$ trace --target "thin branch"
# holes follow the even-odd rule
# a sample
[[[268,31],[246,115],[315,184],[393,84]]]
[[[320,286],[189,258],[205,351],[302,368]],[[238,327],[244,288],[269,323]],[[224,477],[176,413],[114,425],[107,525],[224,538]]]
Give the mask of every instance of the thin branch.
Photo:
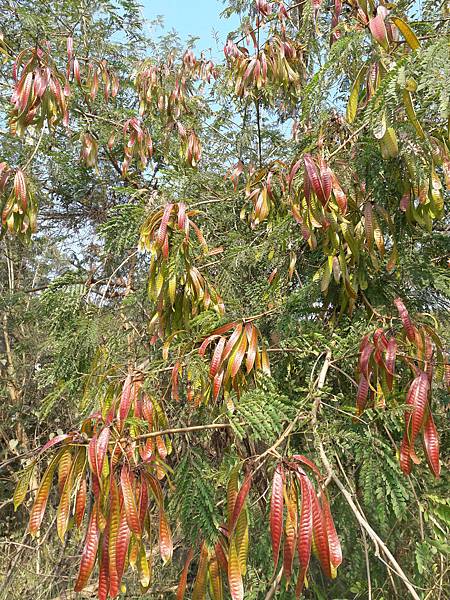
[[[85,117],[95,120],[99,120],[115,126],[116,127],[121,126],[121,123],[108,118],[102,117],[102,116],[87,112],[85,112],[79,109],[75,108],[73,111]]]
[[[422,508],[413,483],[412,479],[410,475],[408,475],[408,480],[417,504],[418,510],[419,524],[421,541],[423,542],[425,539],[425,533],[423,520],[422,513]]]
[[[409,592],[412,598],[416,600],[421,600],[418,594],[391,552],[384,542],[372,528],[360,511],[353,500],[352,495],[347,489],[333,470],[324,450],[323,445],[320,440],[319,449],[321,459],[329,475],[341,492],[346,500],[361,527],[363,527],[368,535],[375,545],[381,549],[391,564],[395,573],[402,580]]]
[[[25,164],[22,168],[23,171],[26,171],[29,166],[33,160],[35,156],[38,151],[43,138],[44,132],[44,127],[42,127],[38,140],[35,147],[34,148],[32,153]]]
[[[364,551],[366,566],[367,579],[368,591],[368,600],[372,600],[372,587],[370,567],[370,562],[368,552],[368,548],[366,534],[365,530],[361,527],[362,535],[363,539]]]
[[[257,132],[258,152],[258,159],[259,167],[262,168],[262,142],[261,125],[260,102],[259,94],[255,101],[256,113]]]
[[[317,386],[317,390],[319,391],[323,388],[330,364],[331,360],[331,352],[329,349],[326,354],[323,366],[319,375]],[[317,418],[318,412],[320,408],[320,404],[321,398],[320,393],[317,393],[315,399],[312,411],[312,417],[311,421],[314,426],[317,422]]]
[[[107,283],[100,302],[100,307],[102,307],[103,306],[106,295],[106,293],[112,281],[113,277],[127,262],[138,254],[138,249],[124,259],[120,264],[112,273]]]
[[[358,383],[349,375],[347,373],[332,362],[329,366],[343,375],[350,381],[351,381],[353,385],[357,388],[358,388]]]
[[[274,579],[265,597],[265,600],[272,600],[274,597],[281,580],[283,573],[283,567],[281,567]]]
[[[256,320],[261,318],[270,314],[272,314],[278,310],[277,308],[272,308],[258,314],[248,317],[244,318],[243,321],[248,322]]]
[[[272,18],[266,20],[266,21],[262,20],[258,20],[258,23],[256,27],[255,27],[235,42],[237,45],[239,44],[246,39],[247,35],[249,35],[258,31],[262,25],[267,23],[277,18],[277,14],[275,12]],[[294,9],[299,7],[306,3],[306,0],[302,0],[302,1],[294,4],[286,8],[286,11],[289,12]]]
[[[351,141],[366,127],[365,123],[362,125],[352,134],[336,149],[328,156],[328,160],[329,160],[337,154]]]
[[[184,434],[196,431],[222,429],[232,428],[230,423],[213,423],[204,425],[191,426],[180,428],[173,428],[151,432],[132,437],[125,437],[120,439],[119,442],[135,441],[170,434]],[[20,455],[18,455],[7,460],[0,464],[0,470],[9,464],[21,458],[30,457],[39,452],[40,448],[38,448]],[[88,445],[88,442],[84,443],[73,442],[71,445],[80,446]],[[116,440],[112,440],[110,444],[116,443]]]
[[[151,432],[133,437],[129,438],[123,438],[119,441],[135,441],[150,438],[152,438],[168,434],[182,434],[189,433],[195,431],[222,429],[230,428],[232,426],[228,423],[214,423],[210,424],[204,425],[191,426],[180,428],[172,428],[154,432]],[[114,441],[109,443],[115,443]]]
[[[384,321],[386,320],[386,317],[377,311],[376,310],[371,304],[362,290],[360,291],[363,302],[373,315]]]

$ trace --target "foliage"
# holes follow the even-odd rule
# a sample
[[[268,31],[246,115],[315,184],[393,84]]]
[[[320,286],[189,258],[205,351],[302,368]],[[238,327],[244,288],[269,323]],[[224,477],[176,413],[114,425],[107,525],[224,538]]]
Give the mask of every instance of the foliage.
[[[448,596],[448,455],[449,317],[448,191],[450,187],[448,9],[441,3],[351,1],[342,3],[229,0],[223,15],[239,14],[241,25],[224,43],[224,59],[216,63],[175,36],[149,37],[135,0],[47,3],[12,0],[1,9],[0,63],[2,131],[0,174],[1,236],[1,416],[2,456],[0,596],[54,598],[80,592],[106,599],[148,591],[162,597],[203,599],[322,598],[435,598]]]

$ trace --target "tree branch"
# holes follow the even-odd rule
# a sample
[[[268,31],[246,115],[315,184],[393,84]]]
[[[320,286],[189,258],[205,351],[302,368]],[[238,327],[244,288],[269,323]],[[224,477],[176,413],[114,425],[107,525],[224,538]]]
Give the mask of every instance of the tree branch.
[[[321,458],[329,476],[339,489],[350,507],[360,525],[366,532],[377,548],[381,549],[391,564],[394,571],[403,582],[408,590],[412,598],[416,600],[421,600],[413,585],[409,580],[391,552],[384,542],[373,529],[357,507],[350,492],[346,488],[342,482],[333,470],[324,450],[322,442],[319,440],[319,450]],[[379,557],[376,551],[375,554]]]

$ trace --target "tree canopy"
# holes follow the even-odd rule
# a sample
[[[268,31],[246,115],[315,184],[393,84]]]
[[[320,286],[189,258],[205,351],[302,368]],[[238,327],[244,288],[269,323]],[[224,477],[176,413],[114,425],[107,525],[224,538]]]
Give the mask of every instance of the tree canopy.
[[[222,18],[239,15],[240,29],[230,32],[220,61],[210,59],[210,52],[146,26],[136,0],[6,1],[0,5],[0,89],[1,327],[0,598],[150,597],[201,600],[294,598],[441,599],[449,596],[448,428],[450,267],[450,107],[449,12],[447,3],[378,0],[226,1]]]

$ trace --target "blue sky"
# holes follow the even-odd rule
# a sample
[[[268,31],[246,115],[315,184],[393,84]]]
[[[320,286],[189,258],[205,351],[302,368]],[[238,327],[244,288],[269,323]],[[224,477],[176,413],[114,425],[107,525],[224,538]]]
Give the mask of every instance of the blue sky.
[[[238,28],[239,21],[236,15],[229,19],[219,18],[224,6],[222,0],[142,0],[144,16],[147,20],[152,20],[161,15],[164,20],[164,31],[176,30],[183,41],[191,36],[200,37],[196,44],[196,50],[211,50],[212,57],[217,59],[222,57],[223,48],[228,32]],[[156,33],[164,33],[158,29]]]

